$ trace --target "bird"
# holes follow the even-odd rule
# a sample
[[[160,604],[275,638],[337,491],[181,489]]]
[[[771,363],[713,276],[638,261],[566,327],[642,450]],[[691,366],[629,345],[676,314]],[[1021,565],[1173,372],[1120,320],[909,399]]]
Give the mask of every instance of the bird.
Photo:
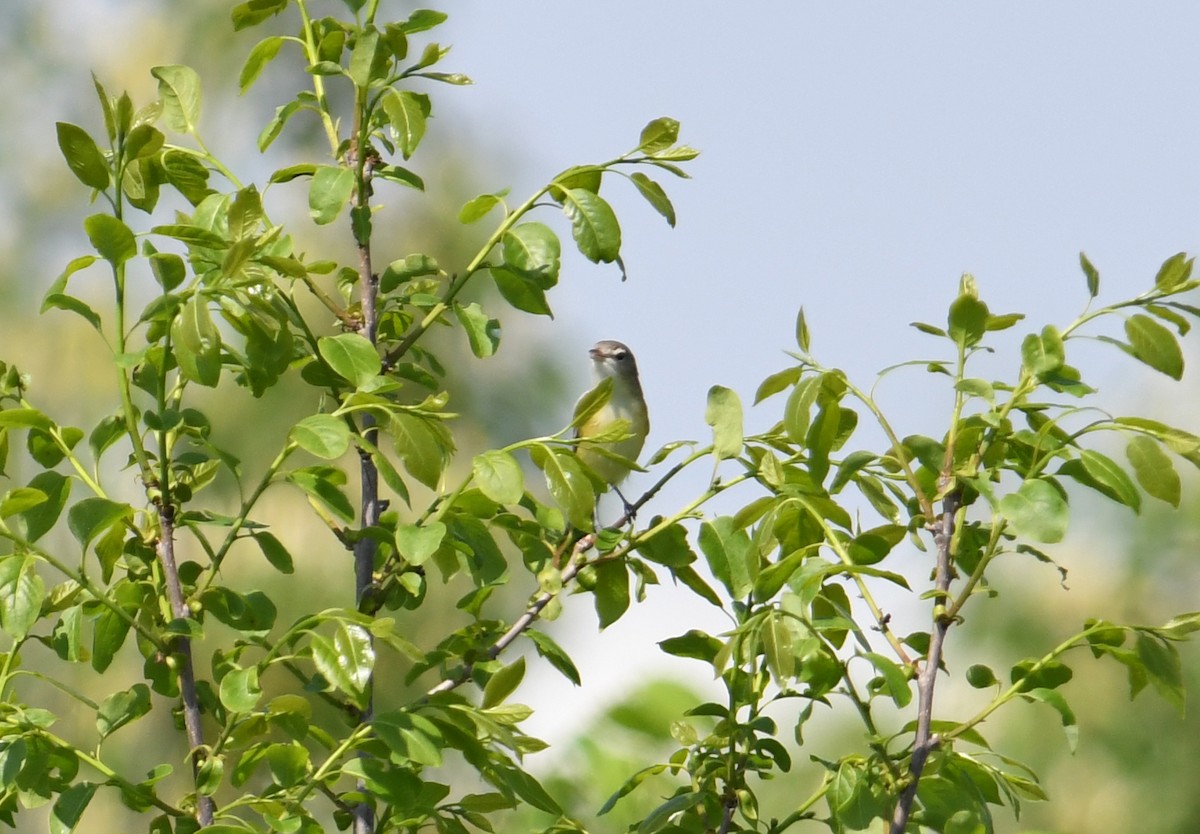
[[[626,478],[642,449],[649,431],[649,417],[633,353],[624,343],[613,340],[598,341],[589,351],[595,384],[598,386],[611,379],[611,394],[606,402],[578,426],[577,436],[583,439],[613,432],[622,419],[627,424],[614,440],[579,444],[577,457],[608,487],[614,488],[628,510],[632,508],[620,492],[619,484]],[[576,406],[577,414],[588,397],[586,393]]]

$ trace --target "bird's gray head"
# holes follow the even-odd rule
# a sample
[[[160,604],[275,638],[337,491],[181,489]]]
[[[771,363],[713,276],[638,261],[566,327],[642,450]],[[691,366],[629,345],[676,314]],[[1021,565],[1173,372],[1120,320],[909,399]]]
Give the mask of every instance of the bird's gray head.
[[[589,354],[592,360],[596,378],[600,380],[610,377],[627,380],[637,383],[638,377],[636,362],[632,352],[625,344],[614,340],[604,340],[597,343],[590,349]]]

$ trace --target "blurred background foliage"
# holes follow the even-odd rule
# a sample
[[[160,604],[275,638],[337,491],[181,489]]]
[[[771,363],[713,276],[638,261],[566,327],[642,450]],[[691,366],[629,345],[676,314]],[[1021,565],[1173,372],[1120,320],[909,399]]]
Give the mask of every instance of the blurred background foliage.
[[[152,65],[183,62],[196,68],[204,81],[206,132],[213,151],[249,180],[296,159],[322,154],[319,136],[291,129],[263,161],[252,139],[297,77],[276,66],[245,98],[236,96],[236,77],[251,40],[231,33],[227,0],[61,0],[0,3],[0,47],[5,57],[7,99],[0,134],[0,356],[33,376],[32,398],[63,422],[91,426],[111,405],[107,355],[93,333],[63,314],[35,315],[41,295],[66,262],[87,247],[79,223],[90,212],[54,144],[53,123],[62,119],[95,129],[99,120],[89,73],[94,72],[111,91],[128,90],[138,104],[153,97]],[[1144,695],[1127,709],[1128,687],[1117,667],[1075,655],[1069,697],[1079,716],[1081,738],[1076,755],[1070,756],[1055,712],[1038,706],[1006,711],[989,722],[989,738],[1038,770],[1053,802],[1027,805],[1019,823],[998,814],[997,829],[1006,832],[1140,831],[1150,834],[1192,834],[1200,829],[1200,719],[1193,708],[1183,722],[1163,701]],[[1049,644],[1100,610],[1112,619],[1157,624],[1173,613],[1200,608],[1200,499],[1194,477],[1178,514],[1148,506],[1140,520],[1097,501],[1056,556],[1069,571],[1063,584],[1046,580],[1052,568],[1029,561],[1004,565],[995,599],[971,612],[980,622],[956,633],[947,658],[954,685],[939,689],[940,708],[953,708],[966,666],[981,657],[1001,668]],[[593,703],[586,677],[576,703],[559,705],[578,717],[532,765],[563,804],[586,821],[635,770],[671,755],[673,723],[704,694],[703,674],[686,682],[651,680],[631,683],[614,703]],[[461,414],[474,448],[460,448],[460,464],[480,449],[555,429],[545,415],[563,415],[576,392],[581,344],[540,344],[521,332],[516,318],[487,373],[465,376],[450,362],[452,409]],[[522,155],[519,127],[504,134],[481,128],[448,136],[434,121],[421,171],[429,191],[396,196],[398,224],[377,257],[380,263],[420,250],[454,265],[477,232],[455,221],[460,204],[513,169],[537,167]],[[211,410],[227,417],[214,440],[239,454],[251,470],[274,444],[255,441],[262,432],[280,438],[299,411],[288,404],[300,389],[284,385],[258,403],[228,385],[212,393]],[[292,541],[312,540],[291,587],[352,592],[350,559],[322,530],[297,529],[277,497],[259,513]],[[862,739],[833,712],[795,760],[793,773],[762,794],[764,816],[785,814],[789,801],[810,791],[820,774],[807,767],[809,754],[833,758]],[[347,260],[346,234],[309,225],[302,190],[271,189],[267,202],[276,219],[294,222],[309,251]],[[620,830],[670,793],[662,776],[598,822],[593,830]],[[436,604],[403,624],[416,643],[432,643],[452,625],[429,617]],[[1184,648],[1185,672],[1193,698],[1200,689],[1200,668],[1194,648]],[[267,581],[278,575],[245,559],[228,569]],[[655,589],[648,604],[672,616],[666,589]],[[282,621],[312,605],[303,593],[295,593]],[[448,601],[441,609],[452,618],[458,590],[430,585]],[[400,673],[378,672],[397,696],[405,692]],[[137,823],[114,807],[114,826],[136,831]],[[537,820],[518,813],[509,831],[527,831]],[[15,455],[7,475],[21,483],[21,462]],[[465,345],[443,345],[449,356],[467,357]],[[451,10],[450,39],[457,15],[470,15],[469,5]],[[527,590],[518,584],[510,589],[514,605]],[[253,419],[254,431],[227,435]],[[788,738],[786,716],[779,716],[782,737]],[[131,748],[147,739],[122,738]],[[555,634],[571,650],[570,634]],[[128,646],[125,663],[138,662]]]

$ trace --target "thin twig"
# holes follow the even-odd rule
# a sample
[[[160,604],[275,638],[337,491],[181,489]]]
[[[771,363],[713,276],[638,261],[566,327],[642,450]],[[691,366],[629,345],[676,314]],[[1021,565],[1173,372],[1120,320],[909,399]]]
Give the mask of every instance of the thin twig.
[[[190,758],[194,777],[198,778],[203,740],[201,717],[193,666],[190,639],[185,636],[178,636],[174,641],[174,650],[179,659],[178,667],[184,723],[190,749]],[[162,504],[159,509],[160,536],[158,543],[158,552],[164,575],[164,579],[173,616],[180,619],[190,618],[191,613],[183,597],[181,584],[174,552],[174,508],[169,504]],[[214,800],[209,796],[200,794],[198,800],[197,819],[202,826],[212,825],[215,811]]]
[[[717,834],[728,834],[738,805],[737,795],[733,795],[724,799],[723,804],[724,809],[723,811],[722,822],[718,830]]]
[[[362,314],[361,334],[373,344],[377,342],[379,281],[372,268],[370,232],[361,233],[355,219],[355,211],[369,215],[372,169],[378,158],[366,143],[367,133],[363,121],[365,90],[358,89],[355,112],[356,150],[349,155],[348,162],[357,167],[355,207],[351,214],[351,223],[359,259],[359,277]],[[369,452],[360,450],[361,510],[361,526],[363,530],[377,526],[381,512],[377,466]],[[361,609],[365,598],[372,586],[377,543],[372,536],[363,534],[354,545],[356,605]],[[355,834],[371,834],[376,829],[372,805],[361,801],[353,809]],[[370,448],[377,448],[379,430],[373,415],[366,413],[362,419],[362,434]],[[373,699],[374,679],[373,674],[367,685],[365,705],[358,716],[362,724],[369,724],[373,716]],[[357,788],[366,793],[367,785],[360,779]]]
[[[522,615],[514,622],[510,628],[489,647],[487,654],[489,661],[497,657],[534,623],[544,608],[561,593],[561,588],[558,592],[546,591],[537,596]],[[589,533],[577,540],[572,548],[572,553],[561,573],[561,581],[563,590],[586,563],[581,556],[595,544],[596,533]],[[682,469],[683,463],[673,468],[632,504],[628,504],[624,513],[606,529],[619,530],[634,519],[637,511],[655,495],[672,476]],[[426,697],[431,697],[440,693],[452,691],[469,680],[474,669],[474,664],[468,663],[455,675],[441,681],[426,693]]]
[[[942,511],[934,533],[937,556],[935,583],[936,591],[932,633],[927,658],[918,678],[918,717],[913,749],[909,765],[909,781],[898,800],[891,823],[890,834],[902,834],[906,829],[920,778],[930,753],[940,744],[941,738],[931,733],[933,697],[946,634],[952,622],[946,611],[951,574],[950,557],[956,516],[961,500],[960,492],[955,489],[946,494],[942,504]]]

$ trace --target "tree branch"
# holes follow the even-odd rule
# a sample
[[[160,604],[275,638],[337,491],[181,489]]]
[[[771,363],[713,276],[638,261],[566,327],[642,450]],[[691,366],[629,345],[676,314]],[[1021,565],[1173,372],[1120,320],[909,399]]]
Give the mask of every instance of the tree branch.
[[[201,712],[199,704],[193,666],[190,639],[180,635],[173,642],[173,648],[179,659],[178,670],[185,728],[191,752],[190,756],[194,779],[198,781],[201,751],[204,744],[201,723]],[[159,508],[160,535],[157,550],[164,574],[164,580],[173,616],[179,619],[188,619],[192,614],[184,599],[174,551],[174,506],[162,503]],[[213,798],[198,793],[197,819],[203,827],[213,824],[215,808]]]
[[[953,620],[947,613],[946,606],[951,575],[951,549],[956,516],[961,500],[960,492],[955,488],[944,497],[942,504],[942,511],[934,532],[937,562],[935,578],[936,592],[931,640],[926,660],[918,678],[918,720],[909,767],[909,781],[898,799],[889,834],[904,834],[923,770],[929,755],[942,741],[931,733],[933,699],[938,670],[941,664],[945,636]]]
[[[362,315],[361,334],[373,344],[377,342],[379,281],[372,268],[370,233],[370,205],[372,169],[378,158],[367,144],[367,130],[363,116],[365,107],[365,91],[360,88],[356,92],[355,120],[356,124],[355,145],[346,160],[356,168],[356,188],[354,205],[349,213],[359,259],[359,278]],[[361,513],[361,528],[365,530],[378,525],[382,507],[379,495],[377,466],[369,453],[360,449]],[[362,535],[354,545],[356,606],[361,610],[364,599],[373,585],[374,562],[378,547],[376,540],[368,535]],[[353,809],[355,834],[370,834],[375,830],[374,809],[366,802],[359,802]],[[367,412],[362,419],[362,434],[371,448],[377,447],[379,431],[374,416]],[[361,724],[369,724],[373,715],[373,674],[367,685],[366,704],[359,716]],[[359,780],[358,789],[368,794],[365,783]]]

